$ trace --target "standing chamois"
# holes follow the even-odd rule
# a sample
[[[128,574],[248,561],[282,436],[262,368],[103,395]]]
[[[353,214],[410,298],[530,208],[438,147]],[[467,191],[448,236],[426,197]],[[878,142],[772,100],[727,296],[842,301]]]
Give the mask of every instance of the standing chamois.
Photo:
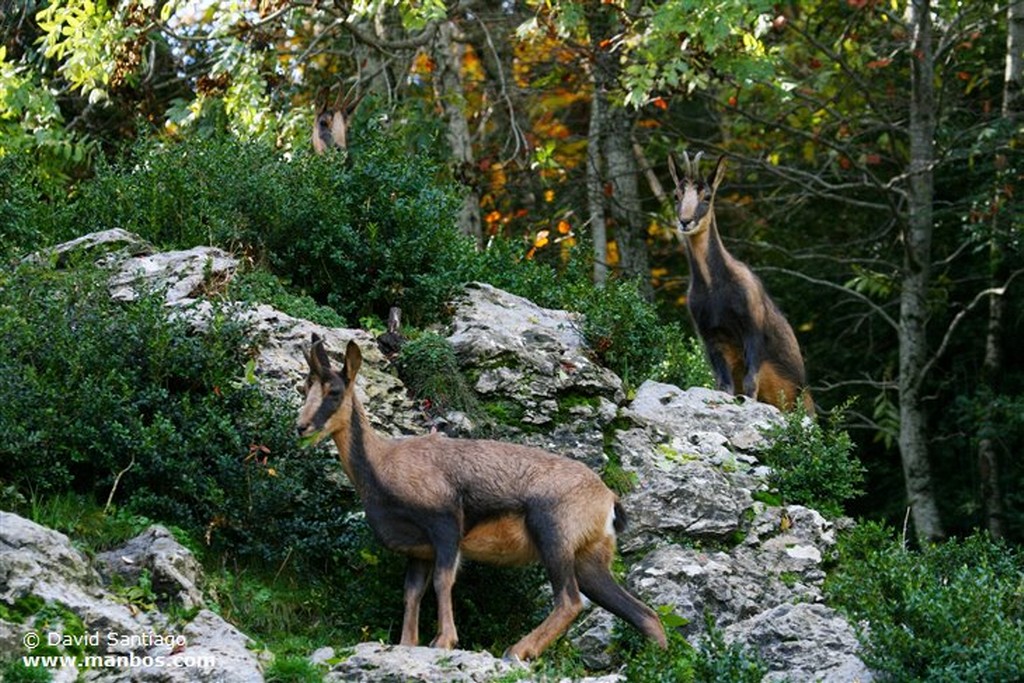
[[[718,233],[714,209],[715,194],[725,173],[725,157],[720,157],[712,175],[702,179],[698,171],[701,152],[691,159],[683,153],[683,178],[679,178],[673,158],[669,156],[669,169],[676,187],[678,230],[684,236],[691,274],[687,299],[689,310],[707,351],[718,389],[735,395],[739,392],[785,410],[792,410],[800,399],[808,414],[814,414],[813,401],[806,387],[805,369],[797,340],[791,327],[758,278],[747,265],[733,257],[725,248]]]
[[[460,557],[503,566],[541,562],[553,587],[555,607],[549,616],[535,629],[509,648],[505,656],[522,659],[535,658],[566,630],[582,609],[581,593],[623,619],[665,648],[665,632],[655,612],[618,586],[609,570],[615,547],[615,532],[625,528],[625,515],[616,496],[593,471],[581,463],[536,448],[493,441],[454,439],[438,434],[397,439],[384,438],[375,433],[356,394],[355,382],[362,358],[358,344],[349,341],[340,373],[332,369],[322,339],[313,334],[304,389],[306,398],[297,423],[298,434],[315,442],[332,435],[343,467],[362,500],[369,525],[384,545],[409,557],[404,590],[405,605],[401,645],[417,645],[420,602],[432,575],[438,606],[438,633],[431,646],[452,649],[458,641],[453,615],[452,590]]]
[[[347,131],[350,120],[363,95],[350,92],[340,93],[333,103],[329,105],[325,96],[317,108],[312,131],[312,142],[315,153],[322,155],[326,150],[334,148],[347,149]]]

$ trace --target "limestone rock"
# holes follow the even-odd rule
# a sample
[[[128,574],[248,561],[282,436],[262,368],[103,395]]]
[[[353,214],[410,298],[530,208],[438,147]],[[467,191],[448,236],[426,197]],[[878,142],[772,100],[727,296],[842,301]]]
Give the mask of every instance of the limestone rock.
[[[872,673],[854,653],[860,648],[852,627],[836,612],[823,604],[781,604],[724,630],[727,642],[738,641],[758,653],[771,670],[765,681],[789,681],[793,683],[867,683],[874,680]]]
[[[117,260],[126,258],[153,254],[156,250],[139,236],[119,228],[116,228],[87,234],[49,249],[31,255],[25,260],[37,263],[53,262],[60,268],[73,264],[76,260],[93,261],[104,259],[112,259]]]
[[[332,668],[324,678],[325,683],[339,682],[366,683],[433,683],[443,681],[481,683],[495,679],[514,671],[522,666],[498,659],[485,652],[473,652],[422,647],[409,647],[371,643],[360,643],[353,654]]]
[[[466,287],[465,295],[457,301],[449,341],[453,346],[464,369],[476,377],[475,389],[484,399],[495,398],[511,400],[523,407],[523,422],[540,427],[551,426],[559,416],[560,398],[603,397],[617,405],[623,398],[622,382],[615,374],[593,362],[580,332],[576,314],[543,308],[523,298],[482,283],[474,283]],[[597,415],[599,401],[595,401],[593,414]]]
[[[215,290],[230,279],[238,265],[238,260],[223,250],[213,247],[195,247],[191,249],[137,256],[126,259],[118,264],[118,272],[111,279],[111,294],[114,299],[129,301],[135,300],[147,288],[163,292],[167,304],[178,304],[187,302],[203,294],[204,290]]]
[[[129,541],[122,547],[96,555],[95,561],[101,573],[109,577],[117,575],[128,585],[136,585],[143,570],[149,572],[152,588],[157,595],[166,595],[188,610],[202,606],[204,601],[200,586],[202,578],[202,568],[191,552],[177,541],[168,529],[160,525],[154,525]]]
[[[697,387],[684,390],[669,384],[646,381],[639,388],[627,411],[628,415],[642,424],[655,426],[666,433],[690,441],[695,447],[707,449],[722,445],[712,438],[709,446],[703,435],[710,434],[722,435],[731,449],[739,451],[755,451],[763,444],[762,429],[781,422],[781,414],[775,407],[743,397],[735,397],[723,392]]]
[[[19,606],[28,614],[18,623],[0,620],[0,659],[30,654],[34,648],[26,648],[26,634],[34,633],[43,644],[66,637],[65,621],[71,618],[82,623],[71,631],[74,636],[89,638],[87,654],[100,658],[99,663],[79,671],[70,666],[53,672],[58,680],[76,680],[80,673],[84,680],[101,682],[144,681],[155,683],[186,683],[192,681],[243,683],[262,680],[261,664],[250,649],[251,640],[211,611],[203,610],[181,629],[160,612],[146,612],[131,608],[126,600],[108,590],[86,556],[74,548],[67,537],[14,514],[0,511],[0,602],[12,608]],[[142,537],[154,540],[149,546],[159,545],[166,530],[148,530]],[[50,613],[45,622],[36,623],[36,615],[45,603]],[[41,606],[34,610],[26,607],[33,600]],[[53,612],[73,615],[54,618]],[[184,565],[175,566],[180,574]]]

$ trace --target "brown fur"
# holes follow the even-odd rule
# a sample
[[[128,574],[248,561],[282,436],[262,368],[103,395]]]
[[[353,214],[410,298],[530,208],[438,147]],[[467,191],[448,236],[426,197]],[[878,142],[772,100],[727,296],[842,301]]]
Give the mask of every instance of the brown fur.
[[[432,574],[438,605],[439,631],[431,645],[452,649],[458,642],[452,610],[451,592],[460,555],[487,563],[513,565],[540,562],[547,571],[555,597],[554,611],[536,628],[508,649],[507,655],[522,659],[535,658],[566,630],[582,609],[581,593],[626,620],[664,648],[666,637],[656,613],[616,584],[609,569],[614,553],[614,529],[625,523],[616,497],[592,470],[578,462],[536,448],[493,441],[452,439],[438,434],[393,440],[375,434],[354,389],[362,352],[350,341],[341,373],[333,371],[321,340],[314,334],[306,383],[306,400],[298,420],[299,434],[318,440],[331,435],[338,448],[343,467],[363,500],[368,522],[385,545],[410,557],[405,584],[405,607],[401,644],[418,644],[419,605]]]
[[[333,104],[329,105],[325,99],[317,108],[312,131],[312,143],[315,153],[322,154],[331,148],[347,149],[347,133],[349,122],[355,110],[362,98],[362,94],[349,93],[340,94]]]
[[[795,409],[798,398],[809,415],[814,413],[813,401],[807,388],[803,360],[794,332],[753,271],[727,251],[719,236],[714,209],[714,199],[725,172],[724,157],[719,159],[714,172],[706,179],[698,175],[699,153],[693,161],[684,155],[684,177],[679,179],[673,159],[669,156],[669,168],[676,186],[678,227],[685,244],[691,272],[687,301],[689,310],[706,349],[719,389],[732,394],[741,393],[785,410]]]

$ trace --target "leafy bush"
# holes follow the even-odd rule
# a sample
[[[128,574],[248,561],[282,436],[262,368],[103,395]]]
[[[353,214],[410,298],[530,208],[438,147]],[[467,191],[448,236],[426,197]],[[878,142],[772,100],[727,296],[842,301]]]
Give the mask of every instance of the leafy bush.
[[[853,445],[848,433],[840,428],[843,408],[834,411],[825,425],[810,419],[799,410],[786,413],[782,423],[764,431],[769,444],[761,453],[761,460],[773,469],[768,481],[779,493],[785,502],[809,506],[831,517],[842,515],[844,502],[862,493],[860,487],[864,478],[864,467],[852,453]]]
[[[179,318],[167,320],[161,296],[145,296],[130,305],[111,301],[102,271],[59,271],[27,265],[15,271],[0,271],[0,434],[0,482],[29,494],[33,501],[69,490],[104,501],[113,490],[113,502],[128,515],[141,515],[177,525],[225,550],[273,562],[291,549],[301,550],[303,561],[331,558],[345,529],[338,492],[325,481],[323,463],[297,452],[290,408],[273,403],[244,374],[253,345],[245,326],[223,313],[214,313],[207,333],[198,334]]]
[[[211,243],[232,250],[243,251],[319,303],[329,305],[353,325],[364,314],[385,317],[389,307],[398,305],[412,324],[434,319],[462,281],[454,276],[472,256],[472,242],[459,235],[454,220],[459,200],[454,186],[441,180],[443,170],[423,155],[409,156],[397,141],[372,128],[357,135],[359,142],[347,155],[302,153],[287,161],[268,145],[225,137],[207,139],[194,136],[175,143],[141,142],[129,158],[116,165],[99,164],[96,177],[80,186],[77,199],[64,208],[64,220],[86,230],[122,227],[160,245],[180,247]]]
[[[231,300],[245,301],[255,304],[267,304],[291,316],[308,320],[328,327],[345,327],[348,322],[332,309],[317,303],[309,296],[296,294],[290,289],[284,280],[263,269],[254,268],[239,271],[228,284],[227,298]]]
[[[675,627],[682,618],[669,614],[665,619],[668,648],[663,650],[640,636],[635,630],[616,624],[616,642],[626,659],[625,676],[632,683],[759,683],[767,673],[767,668],[761,660],[738,643],[726,644],[724,636],[709,614],[705,617],[706,631],[701,637],[699,648],[691,646]]]
[[[48,234],[55,230],[51,225],[51,208],[44,178],[40,178],[36,159],[26,153],[0,156],[0,258],[39,247],[54,238],[69,236],[68,231],[52,237]],[[56,190],[50,186],[49,191]]]
[[[839,539],[840,565],[825,584],[827,593],[853,620],[866,625],[861,635],[865,648],[865,661],[889,681],[1007,681],[1024,679],[1024,558],[1019,549],[977,534],[915,552],[906,549],[886,527],[873,523],[864,523]]]

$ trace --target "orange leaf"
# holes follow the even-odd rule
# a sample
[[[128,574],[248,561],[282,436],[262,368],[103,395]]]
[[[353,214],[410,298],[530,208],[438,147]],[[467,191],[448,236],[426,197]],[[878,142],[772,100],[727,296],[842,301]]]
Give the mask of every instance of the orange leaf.
[[[659,96],[652,100],[652,104],[656,107],[662,110],[668,110],[668,103],[664,98]]]
[[[571,227],[567,220],[560,220],[557,225],[558,232],[561,234],[567,234],[571,231]]]

